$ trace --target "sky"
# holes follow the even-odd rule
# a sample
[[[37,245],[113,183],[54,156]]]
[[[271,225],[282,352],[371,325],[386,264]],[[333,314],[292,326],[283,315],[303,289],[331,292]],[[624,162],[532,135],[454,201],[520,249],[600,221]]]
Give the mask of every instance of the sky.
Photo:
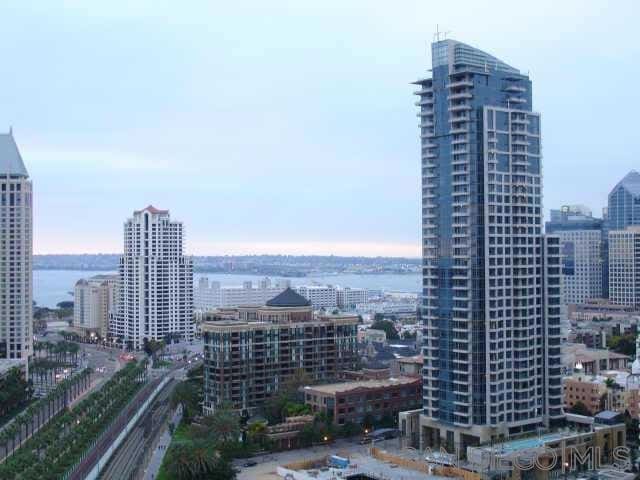
[[[630,1],[456,1],[232,1],[19,1],[0,4],[0,132],[12,128],[35,187],[34,253],[102,253],[122,251],[122,224],[133,211],[152,204],[185,223],[187,253],[200,255],[305,254],[420,256],[420,147],[414,80],[429,75],[430,47],[437,26],[451,37],[481,49],[532,75],[535,110],[542,113],[545,210],[567,204],[586,204],[599,216],[609,191],[631,168],[640,169],[638,130],[640,62],[640,2]]]

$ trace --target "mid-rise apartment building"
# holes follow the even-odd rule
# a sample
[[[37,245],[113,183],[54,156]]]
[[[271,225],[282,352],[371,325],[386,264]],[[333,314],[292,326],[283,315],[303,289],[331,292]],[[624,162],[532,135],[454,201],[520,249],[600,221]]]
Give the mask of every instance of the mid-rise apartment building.
[[[563,264],[562,272],[563,278],[563,301],[565,305],[583,303],[591,299],[603,298],[603,268],[604,262],[603,239],[603,221],[592,216],[591,210],[586,207],[578,205],[563,206],[560,210],[551,210],[551,221],[546,223],[545,233],[554,235],[560,238]]]
[[[560,354],[561,332],[561,301],[560,238],[542,234],[541,116],[532,110],[532,83],[527,75],[479,49],[451,39],[433,43],[431,76],[417,81],[421,139],[423,263],[424,395],[420,446],[441,447],[464,454],[467,447],[501,436],[519,435],[563,419]]]
[[[145,340],[159,340],[178,337],[188,341],[194,339],[195,327],[193,315],[193,267],[192,258],[184,256],[183,223],[170,220],[169,210],[159,210],[152,206],[134,212],[133,217],[124,223],[124,253],[120,260],[119,271],[119,301],[117,311],[110,319],[110,336],[120,343],[134,349],[142,348]]]
[[[357,305],[366,304],[368,300],[368,290],[363,288],[357,288],[345,287],[341,288],[339,286],[336,290],[336,299],[338,307],[343,310],[351,310],[355,309]]]
[[[32,184],[11,131],[7,134],[0,134],[0,359],[28,359],[32,350],[32,307],[33,303],[32,280],[32,239],[33,209]]]
[[[73,327],[80,330],[85,334],[94,334],[98,335],[102,338],[106,338],[108,334],[109,319],[109,315],[116,312],[119,292],[119,275],[97,275],[87,279],[82,279],[77,282],[74,289],[74,312]]]
[[[307,286],[298,286],[294,288],[298,293],[311,302],[314,308],[319,309],[323,308],[328,309],[332,309],[338,307],[337,292],[336,288],[330,285],[309,285]]]
[[[238,307],[235,320],[219,316],[213,322],[203,322],[202,329],[204,340],[204,412],[210,413],[223,404],[230,404],[234,408],[251,414],[264,405],[265,400],[272,396],[301,370],[315,382],[338,378],[341,371],[354,369],[357,361],[356,333],[358,318],[353,316],[315,315],[309,301],[292,290],[287,289],[261,307]]]

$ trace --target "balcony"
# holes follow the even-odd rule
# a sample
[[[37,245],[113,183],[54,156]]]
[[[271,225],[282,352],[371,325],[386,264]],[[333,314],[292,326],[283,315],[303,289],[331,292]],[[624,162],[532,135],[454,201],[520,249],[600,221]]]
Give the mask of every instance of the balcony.
[[[450,112],[467,111],[472,109],[471,105],[465,104],[456,104],[458,105],[453,105],[449,106],[448,111]]]
[[[515,97],[511,96],[512,97],[508,97],[507,102],[517,104],[522,104],[527,103],[527,100],[523,98],[519,97]]]
[[[473,87],[474,85],[473,81],[472,80],[468,78],[463,78],[465,79],[455,80],[449,83],[448,88],[452,89],[460,87]]]
[[[458,122],[469,122],[471,119],[472,118],[468,115],[460,115],[462,116],[451,117],[448,121],[452,124],[454,124]]]
[[[473,95],[471,92],[463,91],[465,92],[460,92],[451,94],[447,96],[447,100],[472,99]]]
[[[512,84],[514,85],[509,85],[503,89],[505,90],[503,91],[510,92],[523,93],[527,91],[526,88],[518,85]]]

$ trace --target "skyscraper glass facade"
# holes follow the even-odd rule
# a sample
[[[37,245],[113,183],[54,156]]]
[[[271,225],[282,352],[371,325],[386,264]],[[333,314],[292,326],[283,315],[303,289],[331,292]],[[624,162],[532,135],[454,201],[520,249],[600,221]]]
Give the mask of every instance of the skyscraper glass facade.
[[[552,363],[559,362],[559,326],[557,355],[547,356],[549,321],[559,324],[560,281],[559,244],[551,239],[548,250],[542,235],[542,214],[540,116],[532,111],[532,86],[529,77],[490,55],[454,40],[444,40],[432,44],[432,78],[418,80],[422,159],[424,370],[424,416],[430,429],[443,425],[454,428],[443,433],[423,432],[423,436],[439,436],[449,443],[466,444],[462,436],[469,435],[482,440],[496,430],[506,434],[527,430],[562,414],[560,403],[560,377],[551,379],[545,373]],[[550,410],[549,384],[554,384],[556,409]],[[558,305],[557,315],[548,315],[546,299]],[[544,250],[551,253],[545,262]]]

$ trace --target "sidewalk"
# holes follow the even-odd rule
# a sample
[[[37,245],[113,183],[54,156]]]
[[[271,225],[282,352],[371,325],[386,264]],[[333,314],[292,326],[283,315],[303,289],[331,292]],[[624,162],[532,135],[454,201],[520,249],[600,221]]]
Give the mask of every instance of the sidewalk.
[[[161,465],[167,450],[171,442],[172,437],[167,424],[157,443],[151,458],[144,472],[144,480],[154,480],[157,476]],[[182,417],[182,406],[179,405],[172,418],[168,423],[173,423],[176,429],[180,422]]]

